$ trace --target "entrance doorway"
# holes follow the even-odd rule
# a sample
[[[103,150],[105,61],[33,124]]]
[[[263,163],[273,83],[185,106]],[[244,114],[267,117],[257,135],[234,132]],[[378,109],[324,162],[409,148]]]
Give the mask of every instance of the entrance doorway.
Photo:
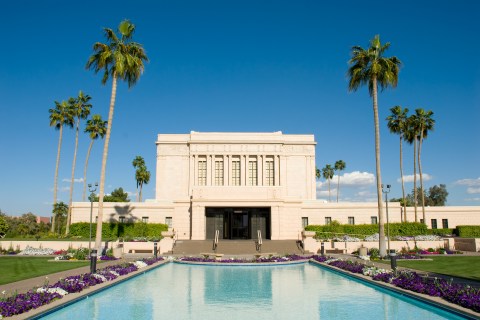
[[[258,232],[256,231],[260,230],[263,239],[270,239],[270,208],[230,208],[206,207],[206,239],[213,239],[215,235],[215,230],[219,230],[219,235],[221,239],[257,239]]]

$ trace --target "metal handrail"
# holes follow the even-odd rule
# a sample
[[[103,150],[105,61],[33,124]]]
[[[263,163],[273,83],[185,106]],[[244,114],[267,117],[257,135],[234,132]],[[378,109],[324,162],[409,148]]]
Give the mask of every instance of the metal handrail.
[[[256,249],[259,252],[261,252],[261,247],[263,243],[262,239],[261,230],[257,230],[257,234]]]
[[[218,246],[219,238],[219,230],[216,230],[215,233],[215,234],[213,245],[213,249],[215,253],[216,251]]]

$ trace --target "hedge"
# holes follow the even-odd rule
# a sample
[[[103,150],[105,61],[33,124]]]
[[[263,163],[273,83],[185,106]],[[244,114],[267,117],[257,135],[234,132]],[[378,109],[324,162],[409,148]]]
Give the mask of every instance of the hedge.
[[[306,231],[315,231],[318,236],[322,236],[328,233],[337,233],[340,235],[347,234],[356,236],[361,235],[368,236],[378,233],[378,224],[363,224],[359,225],[341,224],[334,220],[330,225],[310,225],[305,228]],[[429,234],[428,233],[426,224],[413,222],[411,223],[389,223],[389,232],[391,237],[396,236],[412,236]],[[387,227],[385,224],[385,233]]]
[[[480,238],[480,226],[457,226],[458,234],[458,236],[465,238]]]
[[[132,237],[160,237],[162,231],[167,231],[169,227],[165,224],[155,223],[145,223],[141,222],[135,223],[115,223],[103,223],[102,232],[102,238],[107,238]],[[79,236],[83,238],[88,238],[90,234],[90,223],[86,222],[79,223],[73,223],[70,227],[70,236]],[[92,222],[92,236],[95,237],[97,224]]]

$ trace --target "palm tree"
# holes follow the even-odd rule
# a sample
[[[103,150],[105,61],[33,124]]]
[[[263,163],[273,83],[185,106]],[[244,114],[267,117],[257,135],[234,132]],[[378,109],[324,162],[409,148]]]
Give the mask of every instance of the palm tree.
[[[405,133],[408,129],[407,122],[408,108],[402,109],[401,105],[390,108],[391,115],[386,118],[388,127],[391,133],[399,135],[400,139],[400,168],[402,187],[403,211],[404,215],[403,219],[405,223],[407,221],[406,206],[406,200],[404,183],[403,170],[403,141]]]
[[[148,183],[150,179],[150,173],[147,169],[143,157],[139,156],[136,156],[132,163],[133,167],[136,168],[135,178],[137,183],[137,202],[141,202],[142,200],[142,190],[143,184],[148,184]]]
[[[418,215],[417,204],[418,206],[417,197],[417,186],[416,188],[417,175],[416,171],[417,165],[417,150],[418,128],[418,122],[415,114],[407,118],[406,130],[404,133],[404,137],[407,142],[411,145],[413,144],[414,154],[413,152],[414,166],[413,180],[414,184],[413,193],[414,215],[415,222],[418,222]]]
[[[50,126],[54,126],[59,132],[59,141],[57,151],[56,164],[54,182],[54,198],[53,203],[54,209],[57,202],[58,180],[58,172],[60,160],[61,146],[62,145],[63,127],[66,126],[72,128],[73,126],[73,117],[71,109],[69,104],[65,101],[59,102],[55,101],[55,109],[49,109],[50,117]],[[55,233],[55,219],[52,219],[51,231]]]
[[[75,130],[75,144],[71,175],[70,187],[69,202],[69,210],[68,208],[66,227],[65,233],[68,235],[69,233],[69,227],[71,223],[71,215],[73,195],[75,170],[77,153],[78,145],[78,140],[79,132],[80,120],[86,119],[90,113],[90,110],[92,106],[88,101],[92,98],[88,95],[84,95],[80,90],[77,98],[70,98],[69,100],[76,125]]]
[[[385,221],[383,208],[381,184],[382,184],[380,162],[380,138],[378,114],[378,102],[377,98],[378,84],[382,90],[390,86],[397,87],[399,69],[401,64],[400,60],[394,56],[389,58],[383,57],[384,52],[390,47],[390,43],[381,44],[379,35],[377,35],[370,41],[370,47],[366,50],[359,46],[352,47],[352,57],[349,61],[350,66],[348,71],[349,81],[348,91],[355,91],[361,86],[367,84],[369,89],[369,93],[373,100],[373,107],[375,130],[375,146],[377,197],[379,217],[379,246],[380,256],[386,256],[386,243],[384,227],[384,221]]]
[[[91,140],[89,146],[87,153],[84,169],[84,176],[83,180],[84,184],[83,191],[82,201],[86,201],[87,172],[88,163],[92,147],[95,140],[99,138],[103,138],[106,132],[107,125],[107,121],[103,121],[100,115],[94,114],[91,119],[87,120],[86,128],[84,132],[89,134]]]
[[[98,42],[93,45],[94,54],[90,57],[86,65],[86,69],[93,69],[95,73],[103,71],[102,85],[112,78],[112,86],[107,129],[105,137],[99,189],[98,220],[96,235],[96,248],[101,249],[103,212],[103,199],[105,191],[105,174],[109,143],[112,126],[113,116],[116,96],[117,78],[127,82],[129,87],[134,86],[140,77],[144,70],[144,62],[149,61],[142,44],[131,41],[136,27],[129,20],[123,20],[118,27],[118,36],[112,29],[104,28],[105,34],[107,40],[106,44]]]
[[[56,220],[58,227],[57,226],[59,235],[62,229],[62,221],[64,217],[68,214],[69,208],[64,202],[60,201],[60,202],[54,204],[53,215],[54,213],[54,219],[52,219],[52,225],[54,220]]]
[[[338,160],[337,162],[336,160],[334,167],[335,171],[343,171],[346,167],[346,163],[342,160]],[[338,174],[337,192],[337,204],[339,200],[339,190],[340,178],[340,174]]]
[[[333,177],[334,173],[334,169],[331,165],[327,164],[323,169],[322,167],[322,174],[324,178],[328,181],[329,197],[329,202],[331,202],[331,195],[330,182]]]
[[[148,184],[150,179],[150,173],[145,166],[139,167],[136,171],[135,177],[137,182],[137,190],[139,187],[139,192],[138,201],[141,202],[142,200],[142,192],[143,184]]]
[[[417,151],[420,182],[421,197],[422,209],[422,214],[424,223],[426,223],[425,206],[425,197],[423,185],[423,181],[421,161],[421,152],[423,141],[428,135],[428,131],[433,131],[435,122],[432,117],[434,113],[431,110],[427,111],[421,108],[415,109],[416,115],[417,123],[419,130],[418,153]]]

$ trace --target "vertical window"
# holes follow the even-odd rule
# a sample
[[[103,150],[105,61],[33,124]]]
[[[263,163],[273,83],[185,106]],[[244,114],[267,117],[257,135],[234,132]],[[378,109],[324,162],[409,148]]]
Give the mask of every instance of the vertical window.
[[[448,219],[442,219],[442,228],[446,229],[450,228],[448,226]]]
[[[309,226],[308,225],[308,217],[302,217],[302,228],[305,229],[305,227]]]
[[[348,224],[354,225],[355,223],[355,218],[353,217],[348,217]]]
[[[121,223],[125,223],[125,216],[120,216],[119,219],[120,224]]]
[[[273,158],[267,158],[265,164],[265,182],[267,186],[274,186],[274,163]]]
[[[332,221],[331,217],[325,217],[325,225],[330,225]]]
[[[172,228],[173,224],[172,221],[172,217],[166,217],[165,220],[165,224],[169,227],[167,228]]]
[[[433,229],[437,229],[437,219],[431,219],[431,228]]]
[[[240,184],[240,159],[236,158],[238,159],[233,159],[232,164],[232,185],[237,186],[241,185]]]
[[[198,163],[198,185],[204,186],[206,185],[207,177],[207,164],[206,159],[200,159]]]
[[[224,184],[224,165],[223,161],[215,161],[215,185],[218,186],[223,186]]]
[[[420,223],[424,223],[424,220],[422,219],[420,219]]]
[[[251,160],[248,162],[249,178],[249,185],[254,186],[258,185],[258,178],[257,161],[255,160]]]
[[[377,216],[371,216],[371,224],[378,224]]]
[[[142,216],[142,222],[144,223],[148,223],[149,217],[144,216],[143,218]]]

